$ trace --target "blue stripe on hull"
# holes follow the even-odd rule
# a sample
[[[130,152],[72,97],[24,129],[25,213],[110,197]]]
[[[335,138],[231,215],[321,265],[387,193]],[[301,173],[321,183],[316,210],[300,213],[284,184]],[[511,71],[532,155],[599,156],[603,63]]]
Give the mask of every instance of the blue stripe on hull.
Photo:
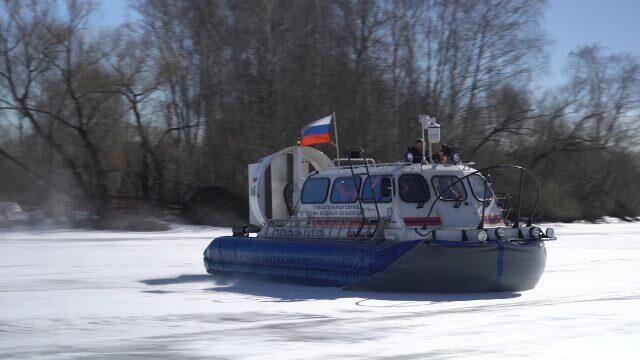
[[[504,265],[504,246],[502,242],[498,242],[498,254],[496,264],[496,290],[502,290],[503,288]]]
[[[543,243],[539,241],[510,243],[500,241],[474,242],[458,242],[434,240],[429,243],[419,240],[399,242],[385,241],[378,243],[371,241],[359,241],[351,239],[326,239],[221,237],[212,241],[204,254],[205,267],[209,273],[245,273],[257,276],[275,277],[315,285],[345,286],[349,288],[385,291],[451,292],[504,291],[520,291],[534,288],[544,270],[546,260],[546,251]]]
[[[223,237],[213,240],[205,252],[205,265],[209,273],[220,272],[235,272],[260,274],[312,280],[323,280],[337,286],[344,286],[352,284],[376,272],[383,270],[405,253],[418,244],[419,240],[382,245],[371,242],[359,242],[350,239],[345,240],[288,239],[276,238]]]

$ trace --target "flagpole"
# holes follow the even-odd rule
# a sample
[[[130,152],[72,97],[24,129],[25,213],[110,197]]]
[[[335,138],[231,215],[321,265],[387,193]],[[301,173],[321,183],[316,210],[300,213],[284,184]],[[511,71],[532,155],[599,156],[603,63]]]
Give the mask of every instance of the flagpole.
[[[340,158],[339,147],[338,136],[337,121],[336,117],[335,112],[333,112],[334,130],[336,142],[335,144],[336,150],[336,159],[338,159]]]

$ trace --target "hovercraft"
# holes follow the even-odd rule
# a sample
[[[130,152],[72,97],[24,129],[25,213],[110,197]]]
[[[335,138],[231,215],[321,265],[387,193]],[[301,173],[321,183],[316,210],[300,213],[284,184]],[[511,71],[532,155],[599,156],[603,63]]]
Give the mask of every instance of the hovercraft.
[[[546,262],[545,241],[556,239],[552,228],[544,231],[531,223],[541,196],[538,178],[531,171],[519,166],[502,165],[477,170],[454,154],[450,163],[380,163],[368,158],[361,149],[334,161],[317,149],[300,145],[287,148],[249,165],[249,191],[250,225],[233,228],[233,235],[215,238],[204,252],[205,269],[210,274],[246,274],[273,277],[299,283],[317,284],[364,290],[411,292],[458,292],[521,291],[534,288],[542,275]],[[496,169],[513,169],[519,173],[518,206],[511,210],[511,195],[494,192],[489,176],[482,175]],[[523,196],[524,177],[532,178],[537,190],[527,218],[521,216]],[[427,130],[430,154],[432,144],[440,141],[439,124],[423,122],[423,134]]]

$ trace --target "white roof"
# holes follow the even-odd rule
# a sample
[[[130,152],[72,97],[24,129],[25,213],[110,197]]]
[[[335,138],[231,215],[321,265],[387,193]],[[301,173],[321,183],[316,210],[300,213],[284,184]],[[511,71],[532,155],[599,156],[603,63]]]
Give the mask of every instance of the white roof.
[[[400,163],[385,163],[373,165],[369,165],[369,173],[372,175],[400,175],[404,173],[422,173],[431,175],[442,174],[453,174],[461,176],[468,174],[477,170],[466,165],[450,164],[412,164],[398,162]],[[324,176],[332,177],[351,176],[351,169],[347,166],[342,166],[322,170],[316,173],[313,177]],[[357,175],[367,175],[366,168],[363,164],[353,165],[353,172]]]

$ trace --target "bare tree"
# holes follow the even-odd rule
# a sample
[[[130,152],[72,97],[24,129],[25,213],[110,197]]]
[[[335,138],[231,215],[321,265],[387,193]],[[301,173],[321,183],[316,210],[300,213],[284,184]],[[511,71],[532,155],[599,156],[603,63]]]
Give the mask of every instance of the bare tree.
[[[465,156],[484,163],[511,162],[525,164],[547,174],[544,185],[553,196],[543,206],[550,218],[593,217],[607,213],[640,214],[640,201],[625,201],[613,191],[640,170],[634,151],[637,147],[640,101],[640,64],[632,55],[609,54],[600,46],[581,47],[569,57],[570,78],[564,89],[537,94],[529,84],[545,60],[546,37],[539,26],[544,0],[394,0],[299,0],[206,1],[134,0],[137,22],[97,33],[90,27],[94,4],[90,1],[72,0],[64,2],[3,0],[0,13],[0,168],[21,169],[16,178],[42,183],[52,179],[56,187],[90,201],[98,213],[106,213],[113,198],[132,197],[152,204],[185,203],[197,190],[213,186],[242,195],[246,189],[246,164],[281,148],[295,144],[300,129],[311,120],[336,112],[343,148],[364,145],[371,156],[396,162],[407,142],[419,133],[415,115],[425,113],[435,116],[446,128],[444,141],[462,149]],[[630,164],[625,171],[612,160],[623,159]]]

